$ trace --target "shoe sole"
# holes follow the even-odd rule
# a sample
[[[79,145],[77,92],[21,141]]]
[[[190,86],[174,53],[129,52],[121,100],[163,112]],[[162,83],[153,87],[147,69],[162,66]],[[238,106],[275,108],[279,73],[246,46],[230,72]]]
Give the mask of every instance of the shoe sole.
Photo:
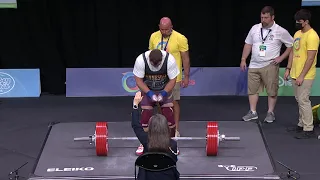
[[[264,121],[268,123],[273,123],[275,121]]]
[[[276,120],[274,119],[270,121],[266,120],[264,120],[264,122],[271,123],[272,123]]]
[[[258,117],[252,117],[254,118],[247,119],[241,118],[245,121],[249,121],[258,119]]]

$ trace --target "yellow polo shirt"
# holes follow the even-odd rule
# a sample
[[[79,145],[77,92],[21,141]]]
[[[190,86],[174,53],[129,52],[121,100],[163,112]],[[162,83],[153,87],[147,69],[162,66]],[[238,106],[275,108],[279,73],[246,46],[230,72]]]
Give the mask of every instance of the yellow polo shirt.
[[[182,61],[181,52],[185,52],[189,50],[187,38],[185,36],[178,32],[173,30],[171,35],[169,36],[171,37],[164,38],[162,43],[162,35],[160,31],[155,32],[150,36],[149,43],[149,50],[156,49],[165,50],[166,47],[166,51],[174,56],[180,72],[177,78],[176,82],[180,82],[182,79]]]

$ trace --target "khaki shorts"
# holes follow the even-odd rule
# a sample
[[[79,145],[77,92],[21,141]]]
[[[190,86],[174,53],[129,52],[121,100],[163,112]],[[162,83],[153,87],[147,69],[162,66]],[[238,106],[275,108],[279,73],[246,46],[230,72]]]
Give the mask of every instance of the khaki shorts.
[[[173,101],[177,101],[180,100],[180,86],[181,82],[176,82],[175,87],[173,88],[171,96],[169,98],[173,97]]]
[[[266,88],[266,93],[267,91],[268,96],[277,96],[279,87],[279,65],[275,65],[271,64],[267,66],[262,68],[249,68],[248,73],[248,95],[258,94],[262,92],[263,92],[264,88]]]

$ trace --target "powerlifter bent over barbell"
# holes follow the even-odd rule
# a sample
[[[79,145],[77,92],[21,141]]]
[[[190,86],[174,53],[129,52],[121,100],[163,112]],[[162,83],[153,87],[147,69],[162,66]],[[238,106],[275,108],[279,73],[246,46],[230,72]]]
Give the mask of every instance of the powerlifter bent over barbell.
[[[173,107],[172,91],[174,87],[176,82],[176,78],[179,74],[179,70],[175,59],[172,55],[165,51],[154,49],[155,50],[150,50],[143,53],[137,57],[133,70],[133,75],[134,73],[136,83],[140,90],[143,98],[140,104],[142,109],[141,120],[142,126],[146,132],[148,129],[148,123],[150,119],[154,113],[154,108],[160,108],[162,113],[166,118],[168,122],[168,125],[171,131],[171,136],[174,137],[175,133],[175,123],[173,111],[172,107]],[[141,144],[136,151],[137,156],[143,154],[143,147]]]

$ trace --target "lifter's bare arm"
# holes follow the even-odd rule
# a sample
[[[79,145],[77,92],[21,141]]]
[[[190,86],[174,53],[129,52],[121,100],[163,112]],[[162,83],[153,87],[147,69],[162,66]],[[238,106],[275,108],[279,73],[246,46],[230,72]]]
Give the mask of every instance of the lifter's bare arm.
[[[144,83],[143,79],[136,76],[134,76],[135,78],[136,83],[139,88],[142,92],[147,93],[149,90],[150,92],[150,90],[146,84]]]
[[[172,91],[176,83],[176,78],[170,80],[169,81],[165,87],[164,89],[167,93],[168,92]]]

